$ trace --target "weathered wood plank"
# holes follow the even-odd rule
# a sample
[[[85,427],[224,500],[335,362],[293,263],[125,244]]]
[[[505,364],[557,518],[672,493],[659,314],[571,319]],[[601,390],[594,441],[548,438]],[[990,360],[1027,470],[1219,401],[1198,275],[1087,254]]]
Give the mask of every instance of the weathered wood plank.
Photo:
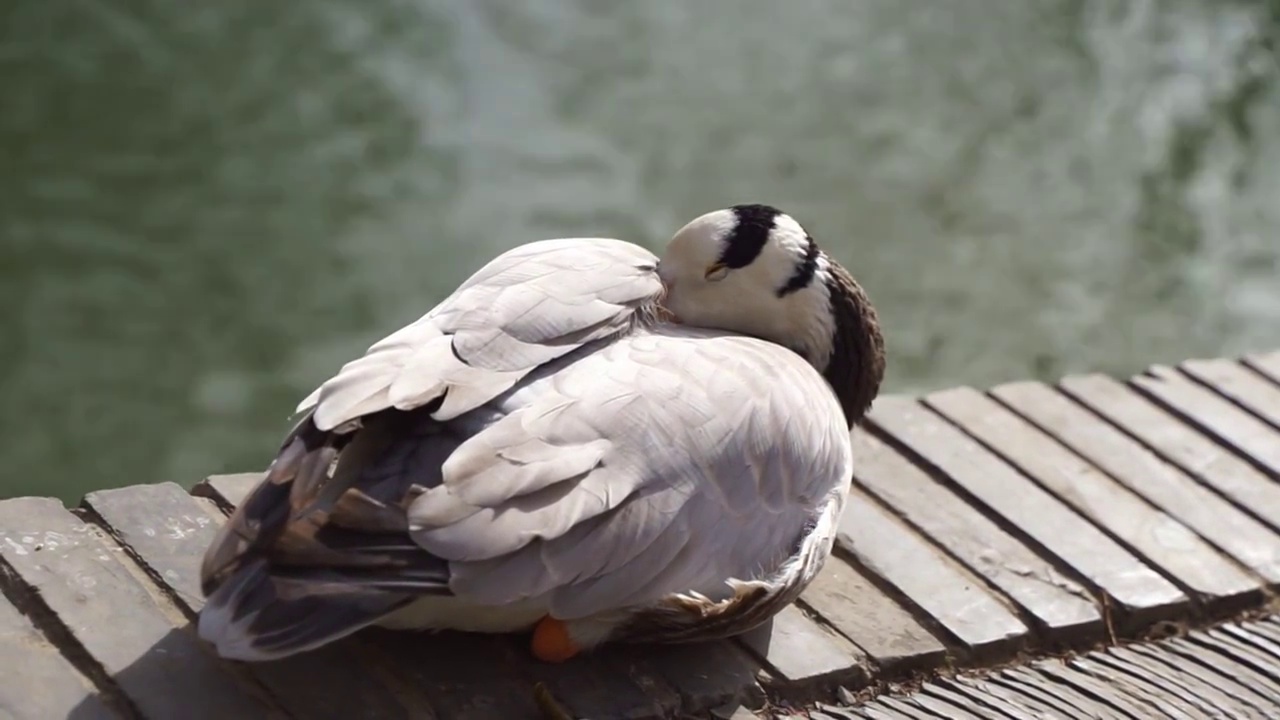
[[[193,496],[210,498],[225,508],[231,508],[238,507],[253,488],[264,477],[264,473],[259,472],[209,476],[195,485],[190,492]]]
[[[1181,674],[1196,679],[1200,685],[1220,691],[1232,698],[1236,704],[1242,704],[1261,711],[1273,704],[1265,696],[1255,691],[1250,684],[1223,670],[1223,662],[1205,650],[1193,646],[1189,647],[1172,641],[1163,641],[1157,645],[1136,644],[1130,647],[1134,652],[1162,662]]]
[[[940,681],[943,685],[949,685],[954,689],[998,709],[1011,718],[1038,718],[1039,708],[1035,702],[1023,695],[994,684],[981,677],[975,676],[958,675],[948,680]]]
[[[1155,453],[1221,494],[1265,524],[1280,530],[1280,485],[1251,465],[1162,409],[1132,389],[1103,374],[1069,376],[1060,381],[1059,389],[1141,442]]]
[[[1022,692],[1008,684],[999,682],[990,676],[982,676],[982,678],[973,678],[963,675],[957,675],[954,681],[957,685],[962,685],[970,691],[984,694],[984,696],[1000,698],[1001,702],[1006,702],[1033,717],[1059,717],[1063,720],[1068,720],[1068,716],[1052,711],[1056,709],[1033,694]]]
[[[981,697],[970,693],[943,679],[924,684],[921,692],[939,699],[958,707],[970,708],[984,719],[997,720],[1017,720],[1018,714],[1010,715],[1001,711],[997,705],[983,701]]]
[[[1049,683],[1055,683],[1072,687],[1078,696],[1084,696],[1102,704],[1130,720],[1147,720],[1155,710],[1132,698],[1110,684],[1099,682],[1087,674],[1075,671],[1056,660],[1034,662],[1029,669],[1044,675]]]
[[[1182,471],[1166,462],[1136,441],[1055,389],[1036,382],[1019,382],[997,386],[989,391],[994,397],[1151,502],[1169,513],[1270,582],[1280,581],[1280,535],[1242,511]],[[1168,416],[1161,413],[1155,419],[1172,421]],[[1123,393],[1132,393],[1116,384]]]
[[[0,718],[58,718],[69,717],[86,720],[117,717],[97,691],[90,680],[78,672],[17,609],[0,596],[0,654],[5,668],[0,683]]]
[[[860,685],[867,680],[867,657],[848,640],[820,625],[806,615],[801,608],[793,604],[787,606],[772,619],[771,623],[741,636],[742,642],[767,663],[772,675],[785,682],[778,686],[785,691],[792,693],[802,690],[845,683]]]
[[[996,656],[1009,654],[1028,638],[1028,631],[1021,621],[987,590],[980,581],[969,577],[922,538],[872,500],[855,489],[851,494],[840,524],[836,545],[867,569],[883,578],[946,629],[968,654],[976,656]]]
[[[1200,429],[1250,459],[1275,477],[1280,477],[1280,431],[1255,417],[1213,392],[1183,377],[1170,368],[1162,366],[1151,366],[1147,374],[1130,378],[1130,384]]]
[[[1102,615],[1085,589],[1053,568],[1049,563],[879,439],[861,429],[853,434],[855,483],[870,491],[971,570],[991,582],[1028,613],[1048,639],[1057,642],[1087,642],[1103,637]],[[958,585],[955,577],[934,576],[934,571],[920,565],[923,578],[906,591],[914,600],[919,593],[938,603],[934,610],[967,607],[967,599],[956,598],[942,603],[943,592]],[[891,542],[870,531],[857,532],[857,525],[848,521],[843,525],[856,545],[871,548]],[[1010,629],[1014,626],[993,610],[981,610]],[[893,565],[893,571],[903,574],[914,571],[912,566]],[[931,614],[949,628],[949,624],[931,610]],[[968,582],[960,580],[959,588]]]
[[[1094,660],[1116,673],[1124,673],[1132,681],[1143,684],[1151,688],[1155,696],[1163,698],[1167,702],[1182,708],[1193,718],[1226,718],[1220,709],[1221,705],[1215,705],[1209,700],[1192,692],[1182,683],[1167,679],[1161,671],[1161,666],[1155,665],[1140,656],[1129,653],[1122,657],[1110,652],[1094,653]],[[1227,698],[1223,696],[1218,702],[1227,702]]]
[[[1255,686],[1266,688],[1276,704],[1280,708],[1280,668],[1274,664],[1274,658],[1268,658],[1267,654],[1251,644],[1243,642],[1230,635],[1213,628],[1193,633],[1186,638],[1187,642],[1199,645],[1223,655],[1235,668],[1236,672],[1253,681]]]
[[[1263,585],[1178,521],[1165,514],[1014,413],[974,389],[962,387],[933,393],[924,398],[925,404],[960,427],[1081,514],[1120,539],[1150,563],[1164,570],[1184,587],[1208,600],[1216,598],[1231,600],[1256,599]]]
[[[1244,364],[1266,377],[1274,383],[1280,384],[1280,351],[1265,353],[1254,353],[1245,355],[1241,360]]]
[[[219,663],[203,652],[194,636],[175,627],[144,586],[117,557],[122,551],[110,547],[56,500],[44,498],[20,498],[0,502],[0,557],[57,617],[72,635],[89,652],[143,713],[153,717],[214,718],[271,716],[272,711]]]
[[[1277,428],[1280,428],[1280,386],[1241,364],[1227,359],[1192,359],[1179,364],[1179,369],[1185,374],[1208,386]]]
[[[1175,616],[1186,605],[1187,596],[1093,525],[947,422],[917,402],[895,398],[890,402],[878,403],[868,417],[873,424],[901,442],[993,511],[1113,598],[1125,615],[1120,621],[1141,625]]]
[[[1215,674],[1196,663],[1166,652],[1160,652],[1142,643],[1119,648],[1113,648],[1110,652],[1120,658],[1130,660],[1154,675],[1163,678],[1169,683],[1185,688],[1197,697],[1202,698],[1201,703],[1220,708],[1233,708],[1247,703],[1239,698],[1236,693],[1228,689],[1230,684],[1222,682]]]
[[[479,720],[502,720],[506,718],[534,718],[537,712],[528,656],[507,637],[448,632],[424,633],[385,630],[377,627],[361,631],[359,639],[378,654],[388,657],[397,674],[407,679],[406,685],[420,689],[429,697],[430,705],[440,720],[451,718],[475,718]],[[557,693],[556,700],[571,707],[574,699]]]
[[[1096,712],[1089,712],[1079,707],[1083,704],[1077,701],[1074,694],[1065,691],[1057,692],[1042,685],[1023,682],[1006,672],[988,676],[987,682],[1035,702],[1042,708],[1042,717],[1061,717],[1068,720],[1072,717],[1097,717]]]
[[[802,594],[800,600],[867,653],[883,672],[937,666],[945,655],[945,646],[917,622],[908,611],[887,596],[856,569],[840,558],[834,557],[829,559],[822,571]]]
[[[972,712],[972,702],[959,705],[924,692],[919,692],[909,697],[915,704],[930,713],[932,718],[942,718],[948,720],[980,720],[980,716]]]
[[[95,491],[86,496],[82,504],[103,521],[104,525],[151,574],[176,597],[181,608],[193,618],[204,605],[198,575],[202,556],[223,521],[173,482]],[[406,698],[407,705],[398,702],[389,683],[376,674],[375,664],[363,660],[355,642],[347,640],[275,662],[246,664],[247,669],[260,679],[288,711],[301,717],[319,717],[327,714],[369,718],[408,718],[426,706],[425,697]]]
[[[763,701],[763,691],[756,682],[762,663],[740,647],[738,643],[717,641],[687,645],[646,645],[637,647],[635,652],[644,654],[648,664],[680,695],[680,707],[686,712],[722,706],[731,703],[741,703],[751,707],[758,707]]]
[[[1066,664],[1071,670],[1085,674],[1097,682],[1114,687],[1120,692],[1129,696],[1138,702],[1157,708],[1172,717],[1182,720],[1201,720],[1202,714],[1197,708],[1184,702],[1177,696],[1161,690],[1126,673],[1118,673],[1114,667],[1102,663],[1097,657],[1098,653],[1092,653],[1067,660]]]

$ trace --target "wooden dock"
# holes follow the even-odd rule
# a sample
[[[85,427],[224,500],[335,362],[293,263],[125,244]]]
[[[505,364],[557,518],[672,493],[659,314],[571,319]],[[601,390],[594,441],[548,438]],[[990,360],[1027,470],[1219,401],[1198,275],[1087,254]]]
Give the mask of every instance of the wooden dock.
[[[1280,352],[1229,360],[1194,360],[1122,381],[1096,374],[1067,377],[1055,385],[1017,381],[983,391],[961,387],[917,397],[883,396],[854,437],[857,457],[853,493],[836,552],[816,582],[769,625],[741,639],[683,647],[620,647],[552,667],[531,661],[523,638],[365,632],[309,654],[255,666],[219,660],[195,636],[191,623],[202,602],[197,579],[199,558],[218,526],[258,476],[211,476],[188,493],[175,484],[140,485],[91,493],[72,511],[53,498],[0,500],[0,718],[450,718],[508,720],[539,717],[534,688],[540,683],[576,718],[1019,718],[1280,717],[1280,616],[1269,615],[1280,576]]]

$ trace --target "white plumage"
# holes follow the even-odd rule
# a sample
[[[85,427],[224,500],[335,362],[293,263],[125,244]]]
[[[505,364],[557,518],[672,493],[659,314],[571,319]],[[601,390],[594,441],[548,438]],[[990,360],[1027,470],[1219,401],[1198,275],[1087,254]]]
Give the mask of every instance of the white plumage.
[[[791,218],[765,206],[742,206],[702,216],[677,234],[662,258],[622,240],[582,238],[539,241],[518,247],[491,261],[422,318],[372,346],[298,405],[304,419],[286,441],[263,483],[237,511],[207,554],[203,574],[208,601],[199,630],[224,656],[263,660],[315,647],[368,625],[503,632],[529,629],[546,616],[562,623],[575,651],[612,639],[685,640],[737,632],[766,619],[801,590],[827,556],[853,468],[848,429],[874,395],[883,371],[882,342],[866,298]],[[863,316],[845,319],[833,296],[852,287]],[[868,387],[834,389],[842,363]]]

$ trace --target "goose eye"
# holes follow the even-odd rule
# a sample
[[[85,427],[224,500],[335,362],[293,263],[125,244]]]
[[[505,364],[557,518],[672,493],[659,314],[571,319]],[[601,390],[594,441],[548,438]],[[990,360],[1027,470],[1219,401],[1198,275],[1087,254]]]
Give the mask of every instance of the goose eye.
[[[717,263],[708,267],[704,273],[704,277],[707,281],[714,282],[722,280],[728,275],[729,269],[725,264]]]

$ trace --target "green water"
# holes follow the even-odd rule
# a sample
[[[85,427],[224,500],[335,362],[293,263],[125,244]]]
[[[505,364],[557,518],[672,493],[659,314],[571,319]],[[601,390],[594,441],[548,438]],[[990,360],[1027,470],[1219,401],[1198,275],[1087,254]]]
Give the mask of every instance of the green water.
[[[951,0],[661,1],[321,0],[311,3],[9,0],[0,19],[0,495],[53,494],[70,500],[93,488],[165,480],[189,484],[210,473],[262,468],[272,455],[295,402],[343,361],[423,311],[490,255],[522,241],[569,234],[615,234],[654,247],[699,212],[737,202],[767,201],[790,211],[863,280],[882,312],[891,349],[889,388],[904,391],[1096,370],[1130,374],[1150,362],[1280,347],[1280,78],[1276,57],[1280,2],[1210,0]]]

